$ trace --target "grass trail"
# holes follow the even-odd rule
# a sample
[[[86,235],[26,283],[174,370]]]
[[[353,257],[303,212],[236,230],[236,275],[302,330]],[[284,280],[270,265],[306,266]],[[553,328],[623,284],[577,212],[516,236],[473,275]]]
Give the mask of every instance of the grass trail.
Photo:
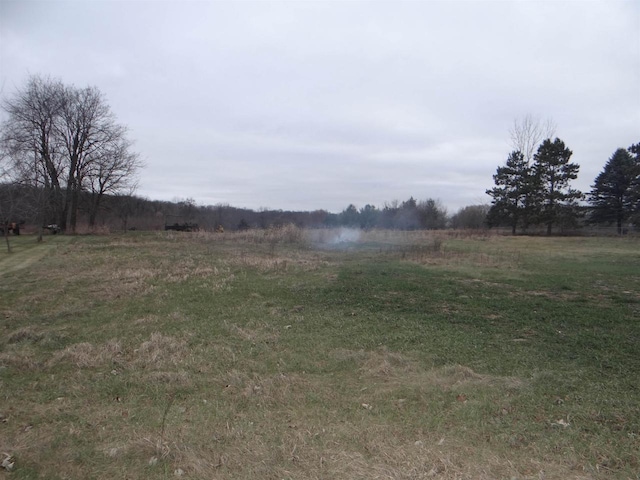
[[[6,247],[0,254],[0,276],[4,275],[28,268],[28,267],[54,252],[61,245],[67,244],[73,240],[73,237],[60,235],[55,237],[45,237],[44,242],[37,243],[33,236],[28,236],[14,237],[10,240],[12,250],[10,253],[6,251]]]

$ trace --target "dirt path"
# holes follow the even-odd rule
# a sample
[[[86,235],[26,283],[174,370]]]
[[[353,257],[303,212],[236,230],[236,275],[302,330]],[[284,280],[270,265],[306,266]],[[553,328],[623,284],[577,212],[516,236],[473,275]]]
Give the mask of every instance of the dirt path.
[[[27,268],[34,263],[55,251],[60,245],[64,245],[70,242],[73,237],[57,236],[55,239],[49,238],[41,243],[35,243],[35,239],[28,239],[34,244],[28,243],[13,244],[12,247],[14,251],[10,253],[3,252],[0,256],[0,277],[6,274]],[[5,246],[3,241],[3,247]]]

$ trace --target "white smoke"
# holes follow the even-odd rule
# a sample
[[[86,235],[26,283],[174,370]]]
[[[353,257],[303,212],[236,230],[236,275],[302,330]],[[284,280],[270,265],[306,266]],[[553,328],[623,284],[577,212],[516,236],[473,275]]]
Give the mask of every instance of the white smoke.
[[[359,241],[362,233],[361,230],[352,228],[339,228],[337,229],[316,230],[310,233],[310,239],[312,243],[319,247],[340,249],[347,248],[352,244]]]

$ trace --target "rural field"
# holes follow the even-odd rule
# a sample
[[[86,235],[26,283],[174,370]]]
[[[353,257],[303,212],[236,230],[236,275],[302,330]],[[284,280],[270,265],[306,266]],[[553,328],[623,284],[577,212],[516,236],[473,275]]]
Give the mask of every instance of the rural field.
[[[156,232],[101,236],[47,236],[41,245],[31,236],[12,237],[13,253],[0,252],[0,475],[8,479],[539,479],[640,479],[640,238],[550,238],[422,232],[304,231],[289,227],[278,230],[220,234]]]

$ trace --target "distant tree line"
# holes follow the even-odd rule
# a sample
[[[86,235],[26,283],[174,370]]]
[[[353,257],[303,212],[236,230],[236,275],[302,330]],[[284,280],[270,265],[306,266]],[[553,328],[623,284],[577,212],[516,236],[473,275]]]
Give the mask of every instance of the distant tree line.
[[[0,127],[0,152],[2,156],[1,182],[4,186],[0,214],[4,217],[20,215],[30,217],[33,222],[41,226],[55,223],[59,229],[75,232],[81,211],[86,213],[88,224],[94,226],[106,195],[131,194],[135,189],[137,172],[141,165],[138,155],[134,152],[125,127],[117,122],[102,93],[95,87],[78,88],[49,78],[32,75],[24,87],[3,102],[2,107],[8,117]]]
[[[313,228],[344,226],[358,228],[422,229],[461,228],[484,228],[488,206],[467,207],[451,217],[440,201],[432,199],[417,201],[412,197],[405,202],[392,201],[381,208],[368,204],[359,209],[353,204],[338,214],[323,210],[310,211],[256,210],[238,208],[227,205],[199,206],[193,199],[178,199],[172,202],[150,200],[136,196],[137,174],[142,164],[128,137],[126,128],[118,123],[102,93],[95,87],[79,88],[48,77],[34,75],[29,78],[25,86],[4,100],[1,106],[7,117],[0,127],[0,226],[6,235],[10,225],[24,223],[37,228],[40,238],[44,228],[49,227],[52,232],[87,232],[99,230],[162,229],[170,222],[198,224],[200,228],[212,231],[221,227],[230,231],[254,228],[271,228],[289,224]]]
[[[417,202],[413,197],[404,202],[390,201],[381,208],[368,204],[358,209],[353,203],[339,213],[332,213],[325,210],[305,211],[276,210],[264,208],[257,210],[235,207],[225,204],[200,206],[191,198],[169,201],[151,200],[134,195],[108,194],[103,195],[101,206],[90,225],[89,219],[93,212],[91,192],[83,192],[79,195],[77,220],[80,233],[103,229],[107,231],[148,230],[160,230],[173,223],[184,223],[197,224],[200,229],[214,232],[220,225],[226,231],[276,228],[290,224],[305,228],[322,228],[343,227],[365,229],[379,228],[405,230],[454,228],[459,229],[487,229],[486,217],[489,205],[473,205],[462,208],[451,216],[439,200],[429,199]],[[0,184],[0,207],[13,201],[15,217],[31,225],[37,225],[38,217],[37,210],[32,203],[40,194],[31,186],[11,184]]]
[[[448,221],[447,210],[438,200],[430,199],[418,202],[412,197],[402,203],[395,201],[385,204],[382,209],[369,204],[358,210],[353,203],[340,213],[329,218],[329,223],[333,225],[366,229],[378,228],[408,230],[427,229],[442,229],[447,227]]]

